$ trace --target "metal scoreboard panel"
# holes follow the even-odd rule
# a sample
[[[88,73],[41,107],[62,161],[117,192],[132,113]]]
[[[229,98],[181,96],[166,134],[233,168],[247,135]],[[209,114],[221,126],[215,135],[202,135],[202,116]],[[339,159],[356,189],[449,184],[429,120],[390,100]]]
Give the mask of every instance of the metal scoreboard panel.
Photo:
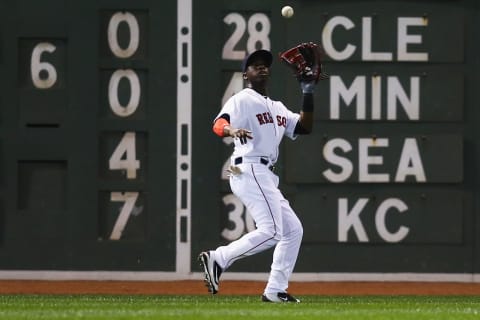
[[[310,183],[323,184],[327,183],[372,184],[416,184],[439,183],[463,183],[463,137],[459,134],[409,134],[404,126],[400,126],[392,136],[391,130],[382,133],[378,125],[375,130],[368,127],[359,129],[348,125],[343,125],[344,129],[339,132],[338,128],[329,130],[323,128],[307,137],[302,138],[302,143],[286,143],[286,158],[285,162],[287,183]]]
[[[177,2],[133,1],[88,1],[69,3],[51,0],[42,2],[32,1],[2,2],[0,36],[1,105],[0,146],[2,181],[0,185],[0,270],[48,270],[175,271],[176,243],[176,184],[176,97],[171,93],[176,91],[176,59],[177,25]]]
[[[252,49],[253,38],[257,35],[256,48],[267,48],[276,53],[306,40],[322,44],[326,52],[325,67],[331,78],[320,83],[315,93],[315,125],[313,134],[293,142],[285,141],[278,167],[282,189],[300,216],[305,228],[304,239],[296,270],[302,272],[470,272],[474,266],[472,255],[475,215],[471,188],[472,164],[468,148],[472,146],[472,96],[466,88],[472,89],[471,49],[465,45],[471,39],[473,27],[470,1],[365,2],[359,1],[294,1],[289,3],[296,11],[292,19],[285,19],[280,16],[281,3],[274,1],[210,1],[194,4],[194,12],[207,19],[194,18],[195,43],[207,43],[202,35],[209,34],[208,46],[194,46],[194,56],[202,62],[194,65],[194,75],[210,74],[212,80],[202,84],[195,82],[193,95],[202,101],[193,111],[195,136],[202,146],[194,145],[195,173],[202,175],[202,181],[219,189],[217,198],[198,187],[192,194],[195,209],[202,212],[193,216],[192,253],[230,242],[256,227],[242,204],[231,192],[224,172],[231,150],[231,139],[217,139],[211,131],[211,122],[225,100],[243,87],[240,69],[241,58]],[[274,60],[270,94],[283,101],[294,110],[299,110],[300,93],[297,82],[279,62]],[[233,271],[268,271],[271,251],[239,261],[232,267]]]
[[[462,245],[464,237],[463,227],[465,210],[464,197],[461,190],[437,190],[433,188],[406,188],[402,190],[392,187],[385,187],[380,190],[376,188],[364,188],[352,187],[347,191],[337,188],[324,187],[311,188],[305,187],[292,198],[292,203],[299,211],[304,213],[302,217],[305,230],[304,242],[308,243],[331,244],[337,243],[355,245],[386,245],[395,243],[413,247],[417,245]]]
[[[433,65],[422,64],[419,68],[416,64],[402,66],[398,69],[398,64],[391,64],[381,63],[377,65],[354,63],[331,65],[327,63],[329,70],[335,71],[328,82],[322,83],[322,93],[317,96],[319,107],[314,117],[318,120],[373,121],[377,122],[384,121],[396,123],[403,122],[458,122],[463,121],[464,114],[465,78],[465,72],[463,64]],[[296,96],[295,88],[289,87],[289,95]],[[408,105],[401,103],[402,98]]]
[[[464,115],[467,109],[465,88],[467,81],[465,65],[465,8],[447,3],[418,2],[405,4],[399,9],[396,2],[377,2],[373,9],[359,2],[340,1],[335,3],[300,2],[300,21],[318,21],[316,32],[307,33],[313,29],[300,24],[291,24],[292,32],[322,43],[327,53],[326,69],[331,79],[316,92],[316,124],[314,134],[286,144],[284,162],[285,184],[305,226],[304,240],[305,249],[299,259],[315,270],[361,272],[369,269],[365,255],[375,256],[375,265],[369,270],[398,271],[462,272],[473,266],[469,259],[472,231],[469,227],[472,204],[465,187]],[[459,258],[458,262],[452,261],[450,254]],[[450,251],[446,256],[441,248]]]

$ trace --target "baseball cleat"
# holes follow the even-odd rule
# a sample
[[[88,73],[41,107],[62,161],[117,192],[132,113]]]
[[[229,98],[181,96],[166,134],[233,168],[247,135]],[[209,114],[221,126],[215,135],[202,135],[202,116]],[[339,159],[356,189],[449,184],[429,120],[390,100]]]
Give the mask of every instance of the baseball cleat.
[[[210,251],[208,252],[201,252],[198,258],[200,264],[203,268],[205,275],[204,283],[207,287],[209,292],[213,294],[217,294],[219,287],[219,280],[222,270],[220,267],[211,255]]]
[[[262,302],[284,303],[289,302],[300,303],[300,300],[296,298],[285,292],[280,292],[276,294],[270,293],[266,293],[262,295]]]

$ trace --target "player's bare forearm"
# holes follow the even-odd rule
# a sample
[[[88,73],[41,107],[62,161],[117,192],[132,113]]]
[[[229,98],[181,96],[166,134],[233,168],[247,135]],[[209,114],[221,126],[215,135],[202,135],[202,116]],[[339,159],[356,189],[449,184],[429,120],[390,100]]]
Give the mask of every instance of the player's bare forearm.
[[[231,136],[231,133],[232,127],[228,125],[227,125],[223,127],[223,133],[224,137],[226,137]]]

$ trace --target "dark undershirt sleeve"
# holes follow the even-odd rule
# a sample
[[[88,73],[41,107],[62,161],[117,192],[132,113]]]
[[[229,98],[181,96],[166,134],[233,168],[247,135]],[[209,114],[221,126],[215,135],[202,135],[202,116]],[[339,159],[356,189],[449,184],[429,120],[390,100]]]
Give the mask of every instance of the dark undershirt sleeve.
[[[302,110],[305,112],[313,112],[313,94],[309,93],[311,94],[304,94],[303,97]],[[294,133],[300,135],[304,134],[308,134],[311,133],[304,129],[300,122],[297,122],[295,129],[294,128]]]
[[[230,118],[229,114],[225,113],[223,114],[217,118],[222,118],[226,120],[226,121],[230,123]]]
[[[311,132],[309,132],[303,128],[303,127],[300,122],[297,122],[296,126],[294,130],[294,134],[301,135],[308,134]]]

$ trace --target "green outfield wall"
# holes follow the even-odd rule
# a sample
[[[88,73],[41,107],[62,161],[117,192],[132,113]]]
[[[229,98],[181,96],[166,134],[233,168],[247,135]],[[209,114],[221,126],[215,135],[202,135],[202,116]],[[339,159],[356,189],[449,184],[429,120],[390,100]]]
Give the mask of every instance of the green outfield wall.
[[[157,271],[186,275],[200,271],[195,260],[199,252],[234,240],[256,227],[240,201],[231,192],[225,171],[232,150],[230,138],[220,139],[211,132],[212,121],[226,99],[243,88],[241,61],[246,54],[261,47],[276,54],[301,42],[312,41],[322,45],[326,54],[324,67],[330,78],[321,82],[315,92],[315,132],[293,142],[285,141],[281,148],[282,155],[276,169],[281,179],[281,188],[304,224],[304,237],[296,273],[397,273],[480,274],[480,92],[478,88],[480,69],[480,4],[474,0],[410,1],[289,1],[296,13],[289,20],[279,15],[284,1],[197,0],[159,1],[134,0],[64,1],[0,0],[0,270]],[[293,110],[300,110],[300,87],[288,69],[276,58],[272,67],[271,98],[282,101]],[[237,262],[231,272],[269,272],[272,251]]]

